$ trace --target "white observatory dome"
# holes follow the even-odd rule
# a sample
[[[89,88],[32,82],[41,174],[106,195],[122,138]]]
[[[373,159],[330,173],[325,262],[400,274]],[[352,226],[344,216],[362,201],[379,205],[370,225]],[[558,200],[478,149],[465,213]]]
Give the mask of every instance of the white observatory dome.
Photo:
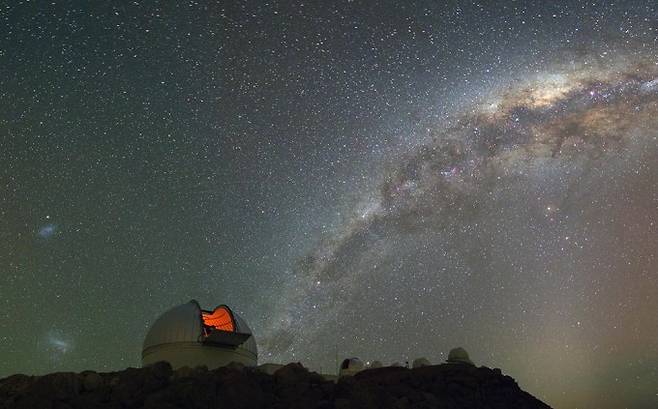
[[[429,360],[427,358],[421,357],[422,358],[417,358],[413,361],[412,366],[412,368],[418,368],[427,366],[431,366],[431,364]]]
[[[354,357],[352,358],[348,358],[343,361],[340,367],[339,372],[339,376],[351,376],[363,370],[364,366],[362,362],[359,358]]]
[[[210,311],[201,309],[197,301],[193,300],[187,303],[174,307],[164,313],[153,323],[146,336],[143,344],[142,359],[142,365],[145,366],[160,361],[168,361],[174,369],[185,366],[192,367],[204,365],[211,369],[227,365],[233,361],[248,366],[255,366],[257,362],[257,350],[255,338],[244,320],[225,305],[221,305]]]

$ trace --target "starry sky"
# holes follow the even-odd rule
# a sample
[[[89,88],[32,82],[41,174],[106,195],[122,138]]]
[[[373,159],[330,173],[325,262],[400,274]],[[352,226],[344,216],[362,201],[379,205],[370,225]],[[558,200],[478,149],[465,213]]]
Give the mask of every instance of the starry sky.
[[[140,365],[141,342],[151,322],[166,309],[196,298],[206,309],[225,302],[248,321],[257,338],[261,362],[299,361],[316,371],[334,373],[336,359],[352,356],[391,363],[422,357],[441,363],[451,347],[464,346],[477,364],[501,368],[527,390],[557,408],[656,408],[658,402],[658,5],[653,1],[509,1],[155,2],[15,1],[0,4],[0,323],[0,375],[91,369],[105,371]]]

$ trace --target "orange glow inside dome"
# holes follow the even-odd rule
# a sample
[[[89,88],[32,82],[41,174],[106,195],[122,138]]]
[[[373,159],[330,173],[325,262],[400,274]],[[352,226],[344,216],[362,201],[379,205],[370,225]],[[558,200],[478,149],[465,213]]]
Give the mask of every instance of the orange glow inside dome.
[[[202,311],[202,315],[203,321],[205,326],[213,328],[218,330],[230,332],[235,332],[235,325],[233,320],[232,315],[228,309],[224,306],[220,306],[211,312]]]

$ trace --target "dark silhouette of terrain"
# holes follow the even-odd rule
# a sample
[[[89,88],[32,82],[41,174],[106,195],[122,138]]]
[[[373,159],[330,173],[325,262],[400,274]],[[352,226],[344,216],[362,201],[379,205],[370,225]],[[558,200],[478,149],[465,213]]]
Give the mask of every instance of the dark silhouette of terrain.
[[[447,364],[410,369],[399,367],[388,367],[365,370],[352,377],[343,377],[337,382],[329,381],[295,363],[287,365],[270,375],[251,368],[232,366],[209,371],[203,368],[172,370],[168,363],[161,362],[146,368],[129,368],[119,372],[101,373],[90,371],[79,373],[62,372],[41,376],[13,375],[0,381],[0,408],[37,408],[41,409],[146,408],[170,409],[179,408],[335,408],[339,409],[356,408],[398,409],[413,408],[472,409],[478,408],[497,409],[529,408],[544,409],[550,407],[522,390],[512,378],[501,374],[500,370],[464,365]]]

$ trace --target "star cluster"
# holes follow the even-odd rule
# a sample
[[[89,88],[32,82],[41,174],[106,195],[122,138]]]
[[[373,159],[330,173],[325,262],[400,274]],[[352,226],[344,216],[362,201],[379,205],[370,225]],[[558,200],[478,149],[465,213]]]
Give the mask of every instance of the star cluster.
[[[0,375],[86,369],[110,370],[139,365],[141,342],[152,320],[169,307],[195,298],[207,307],[226,302],[247,320],[257,336],[261,362],[299,361],[317,371],[334,373],[337,360],[351,355],[392,364],[424,356],[439,363],[452,346],[465,346],[476,363],[500,368],[518,380],[522,387],[555,407],[656,407],[658,376],[658,108],[658,8],[653,1],[488,2],[148,2],[13,2],[0,8],[0,105],[0,352]]]

